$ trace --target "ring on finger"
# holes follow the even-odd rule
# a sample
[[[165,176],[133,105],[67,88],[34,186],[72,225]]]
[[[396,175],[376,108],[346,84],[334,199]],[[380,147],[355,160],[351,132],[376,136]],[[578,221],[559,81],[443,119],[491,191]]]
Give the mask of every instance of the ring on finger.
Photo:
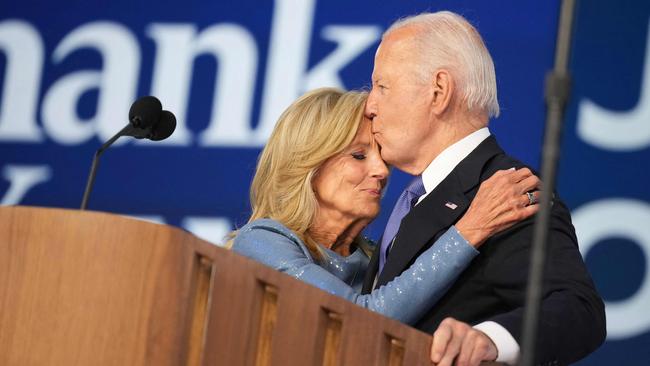
[[[534,194],[531,192],[526,192],[527,197],[529,202],[528,203],[529,206],[532,205],[536,204],[538,201]]]

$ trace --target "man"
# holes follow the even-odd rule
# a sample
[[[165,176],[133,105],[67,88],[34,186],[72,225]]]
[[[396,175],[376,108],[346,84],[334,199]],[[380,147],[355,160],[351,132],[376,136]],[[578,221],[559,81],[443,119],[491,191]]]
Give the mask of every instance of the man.
[[[478,32],[461,16],[447,12],[420,15],[398,21],[384,35],[376,54],[372,80],[373,86],[367,102],[366,114],[372,121],[373,134],[382,148],[382,157],[389,163],[414,176],[424,189],[417,202],[403,218],[396,233],[389,230],[390,220],[379,249],[373,257],[363,291],[386,284],[408,267],[442,233],[459,219],[475,195],[480,183],[498,170],[524,165],[505,154],[487,128],[489,118],[499,114],[494,67],[490,56]],[[520,352],[523,313],[531,247],[533,220],[529,219],[494,237],[481,246],[479,255],[446,294],[417,324],[418,329],[433,333],[432,361],[439,365],[475,365],[484,359],[515,364]],[[539,364],[566,364],[582,358],[597,348],[605,338],[604,306],[583,263],[568,210],[562,202],[556,199],[552,208],[548,241],[548,264],[546,269],[536,359]]]

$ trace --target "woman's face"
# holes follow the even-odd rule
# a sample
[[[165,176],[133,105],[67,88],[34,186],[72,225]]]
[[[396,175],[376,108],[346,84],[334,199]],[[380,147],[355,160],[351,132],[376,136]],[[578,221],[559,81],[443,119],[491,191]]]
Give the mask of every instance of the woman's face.
[[[379,147],[373,137],[369,120],[364,118],[352,143],[339,154],[330,158],[322,165],[313,181],[313,187],[319,203],[319,214],[333,218],[368,219],[373,219],[378,215],[380,207],[380,199],[388,174],[388,169],[381,157]]]

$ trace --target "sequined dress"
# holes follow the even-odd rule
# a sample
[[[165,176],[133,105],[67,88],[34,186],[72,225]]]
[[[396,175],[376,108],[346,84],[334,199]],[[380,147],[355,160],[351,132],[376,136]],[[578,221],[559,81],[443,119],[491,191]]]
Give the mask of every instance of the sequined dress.
[[[324,259],[317,261],[313,259],[303,241],[297,237],[295,233],[277,221],[269,219],[258,219],[242,227],[234,241],[232,250],[317,287],[332,294],[342,297],[363,307],[405,323],[412,324],[439,299],[478,253],[460,234],[453,226],[444,234],[427,250],[420,255],[412,266],[392,281],[366,295],[360,294],[362,284],[369,261],[368,256],[359,248],[348,256],[342,256],[335,252],[323,247]]]

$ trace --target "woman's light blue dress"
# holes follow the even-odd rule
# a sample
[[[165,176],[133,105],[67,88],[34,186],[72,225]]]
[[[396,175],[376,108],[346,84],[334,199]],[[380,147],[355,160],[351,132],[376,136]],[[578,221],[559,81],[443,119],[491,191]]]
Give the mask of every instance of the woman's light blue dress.
[[[359,294],[370,258],[359,248],[348,256],[344,256],[323,247],[324,259],[320,261],[314,260],[302,240],[297,237],[295,233],[277,221],[269,219],[260,219],[249,223],[240,229],[234,241],[232,250],[317,287],[332,294],[342,297],[363,307],[408,324],[414,323],[423,314],[434,305],[478,253],[453,226],[428,249],[420,255],[412,266],[392,281],[366,295]]]

